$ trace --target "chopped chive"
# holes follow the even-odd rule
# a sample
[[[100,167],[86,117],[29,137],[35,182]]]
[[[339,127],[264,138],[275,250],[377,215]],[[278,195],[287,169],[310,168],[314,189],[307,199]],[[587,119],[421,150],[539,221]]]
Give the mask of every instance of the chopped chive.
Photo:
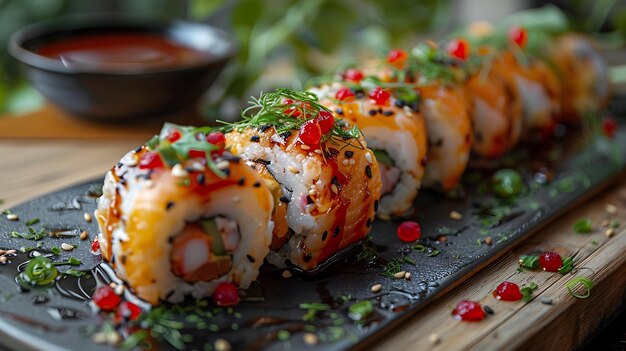
[[[566,283],[566,287],[571,295],[577,298],[581,299],[589,297],[591,290],[593,286],[593,282],[589,279],[585,277],[576,277]],[[582,293],[577,292],[582,289],[580,288],[585,288]]]
[[[38,218],[34,218],[30,220],[25,223],[26,226],[30,226],[40,222],[40,219]]]
[[[574,231],[579,234],[584,234],[591,233],[593,229],[592,226],[592,221],[589,219],[579,219],[574,225]]]
[[[529,302],[533,297],[533,293],[538,287],[537,283],[531,282],[529,286],[524,286],[519,290],[522,294],[522,300],[525,302]]]

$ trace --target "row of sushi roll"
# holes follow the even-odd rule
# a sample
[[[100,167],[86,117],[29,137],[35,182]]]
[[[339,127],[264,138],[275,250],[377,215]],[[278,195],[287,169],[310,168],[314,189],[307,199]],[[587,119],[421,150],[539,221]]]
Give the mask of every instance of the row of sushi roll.
[[[514,27],[503,44],[497,46],[486,31],[470,30],[466,38],[455,38],[439,44],[428,42],[407,51],[393,49],[385,59],[374,60],[344,71],[332,80],[317,81],[306,91],[278,89],[253,100],[240,121],[217,128],[164,125],[162,132],[144,145],[128,153],[107,174],[96,214],[101,232],[98,237],[103,257],[137,296],[150,303],[181,301],[187,294],[197,298],[209,296],[224,282],[245,289],[255,280],[264,261],[278,267],[313,273],[339,253],[367,238],[376,215],[382,219],[401,217],[410,209],[422,186],[446,192],[457,186],[471,156],[495,159],[522,141],[530,142],[536,134],[549,135],[557,123],[577,123],[586,112],[600,109],[609,97],[606,68],[592,42],[582,36],[567,34],[552,39],[541,56],[524,51],[528,33],[522,28]]]

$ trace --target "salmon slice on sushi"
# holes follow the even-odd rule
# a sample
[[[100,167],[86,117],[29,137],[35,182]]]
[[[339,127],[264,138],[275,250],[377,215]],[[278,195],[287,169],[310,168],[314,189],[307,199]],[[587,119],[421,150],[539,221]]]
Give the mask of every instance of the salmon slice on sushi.
[[[398,100],[387,91],[379,87],[375,87],[367,91],[361,89],[357,95],[355,89],[339,83],[309,89],[321,98],[321,104],[330,109],[337,118],[342,118],[359,127],[365,137],[368,147],[372,149],[379,164],[382,181],[381,198],[377,215],[381,219],[403,216],[411,207],[418,194],[423,179],[428,145],[424,120],[420,114],[414,111],[408,106],[412,101]]]
[[[166,124],[161,134],[146,144],[128,153],[107,174],[95,214],[100,228],[98,239],[103,259],[111,264],[119,278],[125,282],[136,296],[152,304],[162,301],[179,302],[188,294],[197,299],[211,296],[216,286],[223,282],[230,282],[242,288],[248,287],[257,277],[259,268],[268,252],[271,241],[273,197],[259,176],[239,158],[224,150],[225,142],[224,134],[205,128],[186,127]]]
[[[350,126],[346,121],[335,118],[329,110],[319,104],[317,97],[312,93],[280,89],[274,92],[262,94],[244,114],[243,121],[227,126],[231,131],[226,135],[228,149],[240,156],[254,169],[274,195],[275,205],[273,217],[275,224],[270,254],[266,259],[272,264],[279,267],[291,267],[304,272],[312,272],[336,254],[365,238],[370,231],[379,203],[381,187],[381,177],[377,161],[358,128]]]

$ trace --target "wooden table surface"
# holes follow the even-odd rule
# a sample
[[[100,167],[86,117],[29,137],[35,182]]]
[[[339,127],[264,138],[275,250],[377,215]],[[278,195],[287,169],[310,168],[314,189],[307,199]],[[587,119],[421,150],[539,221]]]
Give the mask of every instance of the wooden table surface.
[[[585,342],[598,328],[623,307],[626,300],[626,235],[623,230],[626,226],[626,180],[623,180],[543,229],[512,251],[470,275],[467,280],[449,291],[393,332],[386,335],[371,347],[376,350],[459,350],[463,349],[480,350],[513,349],[571,350]],[[59,110],[47,107],[26,117],[14,118],[0,118],[0,196],[5,202],[2,206],[7,207],[69,185],[103,175],[124,153],[146,140],[146,136],[157,130],[122,130],[118,135],[110,131],[97,132],[100,128],[59,117]],[[574,258],[577,272],[566,275],[542,272],[518,272],[518,256],[534,248],[552,250]],[[535,282],[539,287],[530,303],[497,301],[490,293],[505,279],[519,284]],[[461,299],[471,299],[491,307],[496,313],[481,322],[470,323],[453,320],[451,310]],[[595,283],[588,299],[576,299],[567,292],[565,284],[575,276],[587,276]],[[593,219],[594,233],[581,235],[573,232],[573,224],[582,217]],[[622,224],[611,238],[606,235],[602,222],[607,219],[615,219]],[[50,126],[59,126],[59,122],[49,123],[50,118],[62,118],[65,127],[64,138],[51,135]],[[618,207],[617,214],[609,214],[606,210],[607,203]],[[549,305],[539,302],[543,298],[550,298],[555,304]],[[88,130],[88,139],[80,135],[82,129]],[[40,129],[38,121],[46,121]]]

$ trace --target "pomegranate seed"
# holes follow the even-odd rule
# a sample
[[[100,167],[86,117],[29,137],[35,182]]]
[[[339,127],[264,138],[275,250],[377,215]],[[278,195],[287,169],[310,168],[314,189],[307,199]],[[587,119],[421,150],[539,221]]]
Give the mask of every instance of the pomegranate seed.
[[[100,244],[98,239],[97,238],[92,242],[91,247],[91,252],[94,254],[100,254]]]
[[[370,92],[369,97],[378,105],[386,105],[390,98],[390,93],[379,86],[375,88]]]
[[[364,77],[363,73],[359,70],[357,69],[351,68],[347,70],[346,70],[343,77],[346,81],[360,82]]]
[[[303,124],[300,128],[299,136],[301,141],[305,144],[310,146],[319,144],[322,134],[319,124],[314,120],[309,120]]]
[[[240,301],[238,294],[237,288],[233,283],[224,282],[218,285],[213,295],[213,302],[215,305],[224,307],[231,306],[238,304]]]
[[[556,253],[552,252],[548,252],[543,254],[539,258],[539,264],[541,268],[545,271],[552,272],[557,272],[560,267],[562,267],[562,259],[560,255]]]
[[[141,308],[135,304],[127,301],[122,301],[119,306],[117,310],[117,316],[119,319],[132,320],[136,320],[142,312]]]
[[[212,155],[221,155],[223,152],[225,148],[225,142],[226,140],[224,134],[220,132],[210,132],[206,137],[207,142],[214,145],[218,147],[218,150],[216,150],[211,152]]]
[[[405,51],[401,49],[394,49],[390,50],[387,56],[387,60],[389,63],[393,63],[397,61],[406,59],[407,55],[406,51]]]
[[[121,299],[114,291],[109,285],[104,285],[98,288],[97,288],[92,297],[92,301],[102,310],[107,311],[111,311],[119,305]]]
[[[325,134],[331,131],[334,125],[334,117],[332,113],[322,110],[319,114],[317,118],[315,119],[319,125],[321,130],[321,134]]]
[[[168,132],[166,138],[170,143],[173,143],[180,139],[182,135],[177,129],[173,128],[171,128]]]
[[[283,104],[286,105],[291,105],[295,103],[295,100],[289,98],[285,98],[283,101]]]
[[[447,49],[448,54],[453,57],[463,60],[468,59],[470,51],[469,47],[469,43],[465,39],[461,38],[451,40],[448,44]]]
[[[514,43],[520,47],[520,48],[524,48],[527,42],[528,38],[528,33],[527,31],[524,27],[514,26],[509,29],[508,36],[510,42]]]
[[[522,295],[520,289],[518,285],[511,282],[505,281],[499,285],[496,289],[493,294],[495,297],[504,301],[516,301],[522,299]]]
[[[605,116],[602,121],[602,127],[604,135],[609,138],[613,138],[617,129],[618,125],[617,121],[614,117],[610,116]]]
[[[158,152],[152,151],[144,153],[140,158],[139,165],[140,170],[141,169],[149,169],[162,168],[164,165]]]
[[[467,300],[462,300],[464,301],[459,302],[456,307],[452,312],[455,318],[466,321],[480,321],[485,318],[486,315],[480,304],[476,302]]]
[[[413,242],[417,240],[421,237],[421,229],[420,225],[416,222],[412,221],[405,221],[399,226],[397,230],[397,234],[400,240],[404,242]]]
[[[341,87],[336,93],[335,97],[337,100],[344,101],[351,98],[355,97],[355,96],[354,92],[350,89],[346,87]]]
[[[290,117],[294,117],[297,118],[301,117],[302,113],[301,112],[297,107],[293,106],[286,109],[285,109],[284,113]]]
[[[188,157],[191,158],[200,158],[204,159],[206,157],[206,153],[204,152],[206,151],[190,149],[192,150],[189,150]]]

